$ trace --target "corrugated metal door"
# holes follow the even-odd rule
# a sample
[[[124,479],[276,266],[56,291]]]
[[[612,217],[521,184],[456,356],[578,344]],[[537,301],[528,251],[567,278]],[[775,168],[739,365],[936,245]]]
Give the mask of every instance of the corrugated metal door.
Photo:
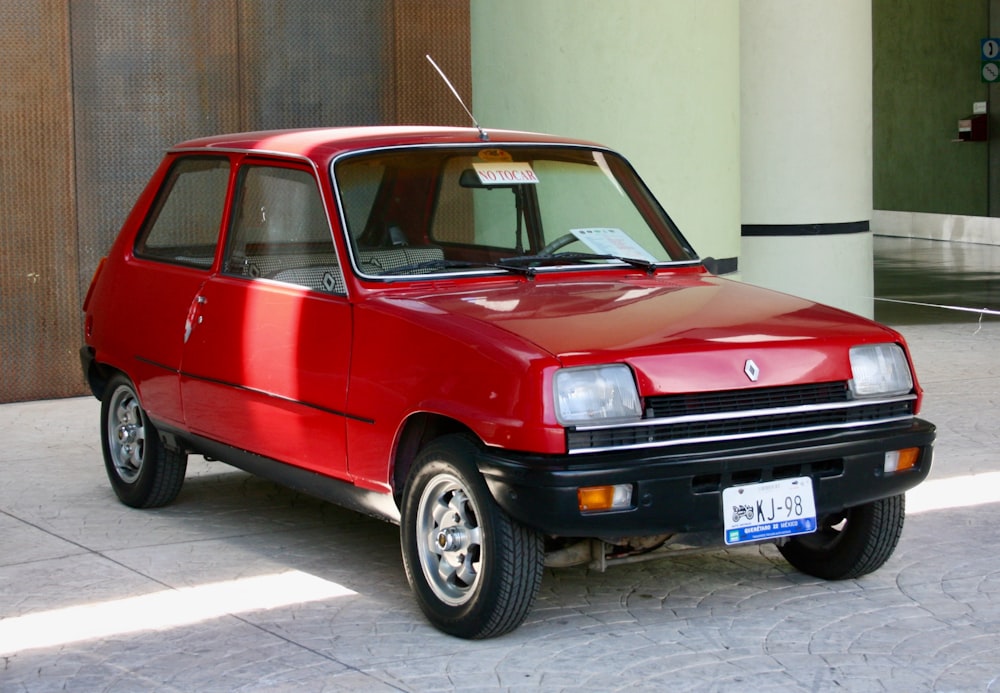
[[[165,148],[180,140],[219,132],[269,128],[414,122],[466,124],[466,117],[423,59],[431,52],[471,100],[468,0],[438,0],[418,3],[405,0],[29,0],[0,6],[0,138],[5,153],[0,158],[0,207],[8,224],[0,232],[0,402],[84,394],[77,353],[82,342],[80,306],[91,276]],[[136,305],[137,312],[156,307]]]

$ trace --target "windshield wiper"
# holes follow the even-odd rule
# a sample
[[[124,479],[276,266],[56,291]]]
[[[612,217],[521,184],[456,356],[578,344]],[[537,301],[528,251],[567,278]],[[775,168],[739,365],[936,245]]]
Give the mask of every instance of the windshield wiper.
[[[475,266],[479,266],[483,263],[475,263],[463,261],[440,259],[433,259],[404,265],[395,267],[380,268],[382,273],[391,274],[413,272],[424,270],[459,268],[466,268]]]
[[[549,265],[567,262],[582,262],[594,260],[613,260],[642,269],[651,275],[656,271],[657,263],[642,259],[622,256],[574,252],[576,253],[569,253],[515,256],[499,260],[497,264],[504,267],[520,267],[530,265]]]
[[[561,253],[559,254],[526,255],[503,258],[494,263],[441,259],[428,260],[390,268],[382,268],[384,274],[393,275],[428,270],[449,269],[492,268],[525,275],[530,277],[534,275],[538,267],[569,263],[579,263],[597,260],[612,260],[645,270],[651,276],[657,267],[656,263],[641,259],[621,256],[586,253]]]
[[[451,269],[486,268],[499,269],[512,272],[520,272],[523,268],[503,266],[498,264],[482,262],[442,259],[433,259],[409,264],[397,267],[381,268],[383,273],[389,275],[402,273],[417,272],[424,270]]]

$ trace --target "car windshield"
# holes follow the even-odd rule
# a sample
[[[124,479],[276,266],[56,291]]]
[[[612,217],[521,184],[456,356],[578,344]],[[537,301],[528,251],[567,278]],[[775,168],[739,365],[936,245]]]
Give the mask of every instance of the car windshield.
[[[334,165],[334,176],[357,272],[370,277],[408,277],[459,273],[506,272],[531,273],[592,266],[641,266],[651,271],[662,264],[695,262],[697,256],[628,164],[620,157],[605,150],[574,147],[500,146],[434,147],[383,150],[340,158]]]

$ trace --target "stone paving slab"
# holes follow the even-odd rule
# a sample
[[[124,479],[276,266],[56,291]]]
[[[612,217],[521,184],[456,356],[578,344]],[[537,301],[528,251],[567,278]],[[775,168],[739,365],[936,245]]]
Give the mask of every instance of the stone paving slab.
[[[500,639],[471,643],[440,634],[424,621],[408,590],[400,560],[397,528],[283,489],[217,463],[192,458],[185,487],[175,504],[153,511],[136,511],[118,504],[105,478],[98,442],[98,402],[87,398],[0,405],[0,691],[559,691],[1000,691],[1000,428],[998,424],[1000,321],[905,326],[926,394],[924,415],[940,426],[935,465],[928,483],[909,494],[910,511],[899,548],[885,568],[862,579],[830,583],[794,572],[771,546],[743,547],[613,568],[602,574],[582,568],[546,572],[537,604],[522,628]],[[246,597],[239,591],[259,578],[274,586]],[[954,497],[943,492],[948,481],[960,484]]]

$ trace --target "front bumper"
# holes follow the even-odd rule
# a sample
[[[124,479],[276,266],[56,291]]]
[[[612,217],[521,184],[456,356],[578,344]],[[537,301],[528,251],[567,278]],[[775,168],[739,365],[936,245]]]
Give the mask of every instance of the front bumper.
[[[935,426],[916,417],[911,422],[844,431],[779,436],[745,441],[556,457],[513,453],[492,449],[484,450],[478,464],[496,501],[511,517],[548,535],[607,538],[712,530],[723,531],[721,491],[729,486],[802,476],[812,477],[818,517],[902,493],[920,483],[930,472]],[[617,511],[586,513],[579,511],[577,488],[616,484],[633,484],[632,508]],[[886,474],[883,470],[886,451],[920,448],[917,464],[905,472]]]

